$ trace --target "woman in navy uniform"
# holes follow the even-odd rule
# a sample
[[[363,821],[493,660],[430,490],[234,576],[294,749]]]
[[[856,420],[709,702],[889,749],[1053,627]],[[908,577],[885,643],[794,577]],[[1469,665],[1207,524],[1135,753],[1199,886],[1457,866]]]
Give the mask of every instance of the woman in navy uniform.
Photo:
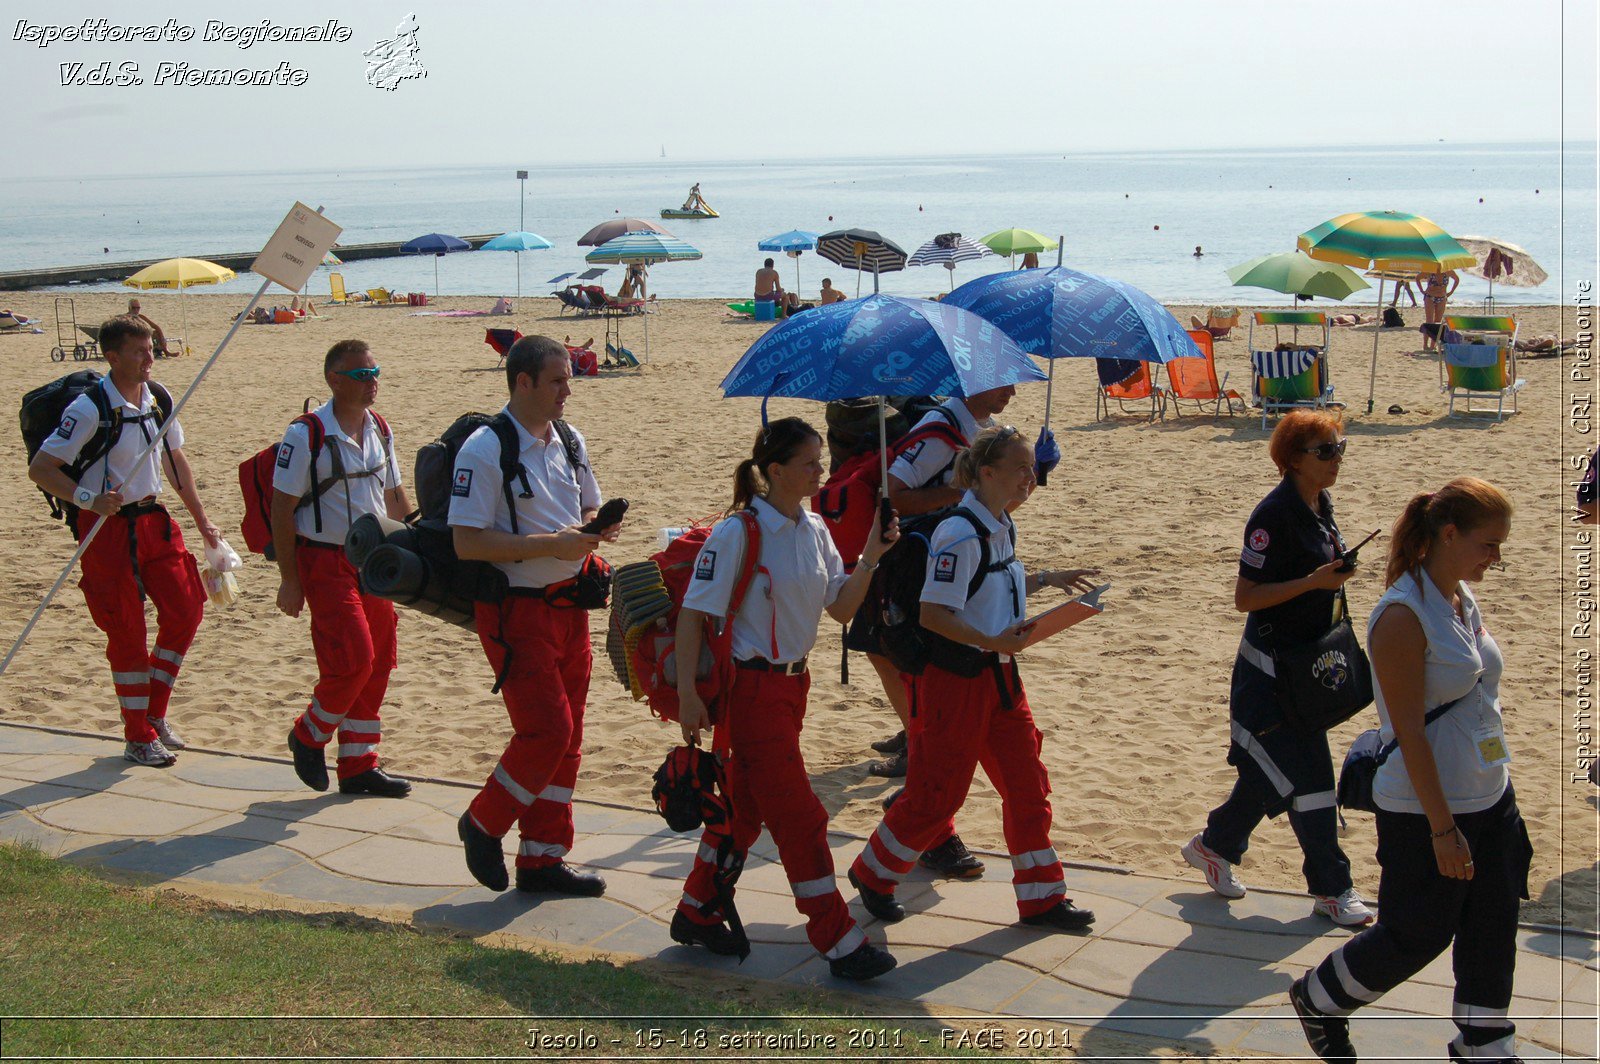
[[[1482,580],[1510,532],[1511,503],[1499,489],[1476,478],[1461,478],[1412,499],[1393,530],[1383,595],[1370,617],[1368,631],[1382,741],[1398,743],[1373,778],[1379,862],[1379,920],[1294,983],[1289,994],[1313,1050],[1324,1060],[1355,1060],[1347,1016],[1413,976],[1453,943],[1453,1020],[1460,1033],[1447,1045],[1449,1059],[1516,1064],[1515,1029],[1510,1019],[1519,899],[1527,897],[1532,847],[1511,786],[1499,691],[1504,660],[1467,585]]]
[[[1287,723],[1275,693],[1272,651],[1313,640],[1331,628],[1343,606],[1340,590],[1354,568],[1341,569],[1344,543],[1335,524],[1329,490],[1337,480],[1346,443],[1338,413],[1296,409],[1283,418],[1272,435],[1268,450],[1284,480],[1255,508],[1247,524],[1235,590],[1235,608],[1248,616],[1231,678],[1229,762],[1239,774],[1229,799],[1210,813],[1206,828],[1181,848],[1183,859],[1204,873],[1211,888],[1226,898],[1241,898],[1247,890],[1234,872],[1260,819],[1286,812],[1304,855],[1303,870],[1315,912],[1343,926],[1363,926],[1374,916],[1353,887],[1348,862],[1338,843],[1335,780],[1326,733],[1298,729]]]

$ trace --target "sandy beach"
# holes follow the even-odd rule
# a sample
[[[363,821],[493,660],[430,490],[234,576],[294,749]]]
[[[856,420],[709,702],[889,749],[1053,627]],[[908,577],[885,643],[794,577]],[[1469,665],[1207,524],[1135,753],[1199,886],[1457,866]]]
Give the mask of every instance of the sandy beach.
[[[1029,652],[1022,665],[1053,786],[1056,845],[1064,859],[1191,875],[1176,852],[1233,783],[1226,761],[1229,671],[1244,619],[1231,608],[1242,522],[1276,481],[1259,416],[1094,419],[1094,366],[1066,359],[1056,369],[1053,423],[1066,457],[1018,517],[1023,560],[1032,565],[1098,567],[1114,585],[1105,615]],[[1475,591],[1507,661],[1502,690],[1514,781],[1537,850],[1526,920],[1592,929],[1595,923],[1594,789],[1569,782],[1572,731],[1562,700],[1573,688],[1562,650],[1563,511],[1571,496],[1558,442],[1564,415],[1561,359],[1522,359],[1521,413],[1500,423],[1446,417],[1436,366],[1413,328],[1381,333],[1376,414],[1364,415],[1372,328],[1335,329],[1331,357],[1337,396],[1348,404],[1350,446],[1334,496],[1343,529],[1389,528],[1409,495],[1469,473],[1504,486],[1518,506],[1503,572],[1492,572]],[[490,325],[602,343],[603,322],[559,317],[554,299],[524,299],[512,319],[417,317],[409,307],[323,307],[324,319],[291,326],[244,326],[183,414],[188,453],[211,517],[242,551],[237,463],[277,438],[306,397],[322,402],[321,356],[334,341],[355,336],[371,342],[384,370],[378,407],[393,425],[409,478],[411,456],[463,411],[499,409],[506,389],[482,330]],[[728,318],[722,302],[668,300],[651,315],[650,364],[577,382],[567,416],[585,432],[603,489],[633,502],[621,540],[607,554],[615,565],[654,552],[658,530],[719,512],[731,497],[731,471],[760,423],[756,400],[722,400],[717,382],[766,325]],[[284,738],[316,675],[306,622],[275,610],[276,568],[251,556],[235,607],[209,609],[173,700],[172,720],[193,746],[285,756]],[[509,727],[475,636],[405,611],[381,750],[390,771],[478,781],[494,766]],[[839,682],[839,628],[827,624],[813,659],[813,693],[803,743],[815,786],[838,828],[866,834],[880,818],[879,799],[897,784],[865,775],[869,743],[898,727],[865,658],[852,656],[850,685]],[[75,586],[64,588],[0,683],[5,719],[111,734],[121,733],[102,645]],[[677,734],[627,697],[602,652],[606,614],[591,616],[597,652],[584,738],[583,796],[638,807],[647,805],[650,775]],[[0,490],[0,593],[8,645],[72,553],[73,543],[25,475],[22,442],[13,429]],[[44,335],[0,336],[12,407],[26,390],[86,364],[50,362],[52,295],[19,293],[5,303],[44,320]],[[188,295],[191,357],[157,363],[155,374],[177,393],[190,382],[243,303],[237,296]],[[1260,828],[1240,873],[1248,885],[1301,890],[1300,853],[1284,820]],[[980,775],[956,825],[970,847],[1003,851],[998,796]],[[1361,891],[1376,895],[1373,818],[1353,815],[1344,841]],[[1347,589],[1361,622],[1381,591],[1381,539]],[[1248,394],[1248,356],[1243,329],[1217,345],[1218,372]],[[1003,416],[1031,437],[1045,416],[1045,387],[1025,386]],[[77,294],[77,320],[90,324],[125,307],[124,294]],[[1523,336],[1558,332],[1560,307],[1517,309]],[[171,333],[181,332],[177,297],[144,296],[145,310]],[[821,426],[819,404],[774,401],[772,416],[798,414]],[[1336,751],[1376,719],[1370,709],[1334,733]],[[492,297],[445,298],[432,309],[487,309]],[[643,356],[641,320],[624,322],[627,346]],[[194,550],[200,539],[174,497],[168,499]]]

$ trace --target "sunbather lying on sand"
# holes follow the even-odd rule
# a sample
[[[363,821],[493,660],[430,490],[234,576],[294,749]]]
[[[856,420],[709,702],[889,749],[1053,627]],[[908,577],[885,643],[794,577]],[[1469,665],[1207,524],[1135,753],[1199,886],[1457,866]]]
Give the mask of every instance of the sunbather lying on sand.
[[[1377,320],[1377,314],[1365,314],[1353,312],[1334,315],[1329,320],[1332,326],[1355,326],[1373,323]]]
[[[1567,350],[1575,346],[1576,341],[1570,338],[1564,339],[1559,339],[1553,334],[1543,334],[1524,340],[1516,341],[1516,348],[1519,352],[1552,354]]]

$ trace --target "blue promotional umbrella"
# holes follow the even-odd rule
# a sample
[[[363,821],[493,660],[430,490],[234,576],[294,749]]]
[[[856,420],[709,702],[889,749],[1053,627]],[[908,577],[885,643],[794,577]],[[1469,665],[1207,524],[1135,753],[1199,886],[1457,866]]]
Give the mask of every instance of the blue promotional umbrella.
[[[454,236],[438,233],[432,233],[414,238],[401,245],[399,250],[403,254],[428,254],[436,256],[435,266],[436,298],[439,294],[438,267],[437,257],[453,252],[473,250],[471,245],[466,241]]]
[[[517,267],[517,297],[520,298],[520,253],[524,251],[549,249],[554,246],[546,239],[536,234],[524,231],[518,231],[502,234],[493,238],[482,245],[480,250],[515,252]]]
[[[799,264],[800,252],[815,249],[818,239],[818,234],[809,231],[793,230],[758,241],[758,250],[789,253],[796,261],[796,290],[800,285]]]
[[[1154,298],[1128,283],[1059,266],[1049,268],[1002,272],[973,279],[946,296],[942,303],[964,308],[997,325],[1025,351],[1051,359],[1051,389],[1053,385],[1054,358],[1079,357],[1165,363],[1179,357],[1205,357],[1182,325]],[[1046,429],[1049,424],[1049,400],[1047,396]]]
[[[999,387],[1046,379],[1027,354],[998,327],[962,309],[944,303],[875,294],[864,299],[836,302],[786,319],[755,342],[721,382],[725,396],[795,397],[821,401],[879,396],[880,447],[883,481],[887,485],[887,449],[882,396],[889,394],[927,394],[968,396]]]

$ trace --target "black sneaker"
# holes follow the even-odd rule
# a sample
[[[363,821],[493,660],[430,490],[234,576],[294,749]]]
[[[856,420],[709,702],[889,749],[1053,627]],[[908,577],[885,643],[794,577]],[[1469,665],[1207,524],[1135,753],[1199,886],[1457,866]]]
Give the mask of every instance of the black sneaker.
[[[715,955],[736,956],[745,951],[746,945],[740,942],[740,937],[730,929],[726,923],[702,924],[693,921],[680,909],[675,912],[669,928],[669,934],[673,941],[687,946],[700,945]]]
[[[1349,1024],[1347,1019],[1328,1015],[1317,1010],[1310,1000],[1307,987],[1308,974],[1292,982],[1289,994],[1290,1002],[1296,1013],[1311,1049],[1322,1061],[1355,1064],[1357,1058],[1349,1036]]]
[[[875,946],[870,942],[864,942],[856,950],[842,958],[828,960],[830,971],[834,977],[854,981],[866,981],[889,972],[896,967],[897,961],[888,951]]]
[[[1448,1059],[1453,1061],[1470,1059],[1463,1057],[1452,1042],[1447,1045],[1447,1049]],[[1486,1064],[1524,1064],[1523,1058],[1515,1056],[1510,1057],[1500,1058]]]
[[[866,886],[852,869],[848,874],[849,881],[859,892],[863,905],[871,915],[886,922],[899,922],[907,916],[904,906],[897,901],[892,893],[879,892]]]
[[[302,783],[314,790],[321,792],[328,791],[329,779],[323,750],[310,747],[300,740],[292,729],[288,738],[288,746],[292,754],[295,773]]]
[[[873,750],[879,753],[889,755],[901,753],[907,749],[908,743],[906,730],[901,730],[891,737],[873,742],[870,745]]]
[[[981,877],[986,866],[968,850],[958,835],[952,834],[946,841],[919,856],[919,864],[943,876],[959,879],[971,879]]]
[[[604,894],[606,887],[604,879],[596,873],[581,872],[562,862],[535,868],[517,868],[516,873],[516,887],[518,891],[534,893],[551,892],[576,896],[597,897]]]
[[[1083,930],[1094,922],[1095,914],[1091,911],[1074,906],[1070,899],[1064,898],[1059,904],[1044,912],[1021,918],[1021,923],[1031,926],[1040,926],[1069,931]]]
[[[867,764],[867,775],[886,778],[904,778],[907,773],[908,760],[906,752],[902,751],[883,759],[875,759]]]
[[[507,889],[509,881],[500,840],[482,831],[472,820],[469,812],[463,814],[458,823],[458,835],[464,844],[467,867],[475,880],[492,891],[500,892]]]

